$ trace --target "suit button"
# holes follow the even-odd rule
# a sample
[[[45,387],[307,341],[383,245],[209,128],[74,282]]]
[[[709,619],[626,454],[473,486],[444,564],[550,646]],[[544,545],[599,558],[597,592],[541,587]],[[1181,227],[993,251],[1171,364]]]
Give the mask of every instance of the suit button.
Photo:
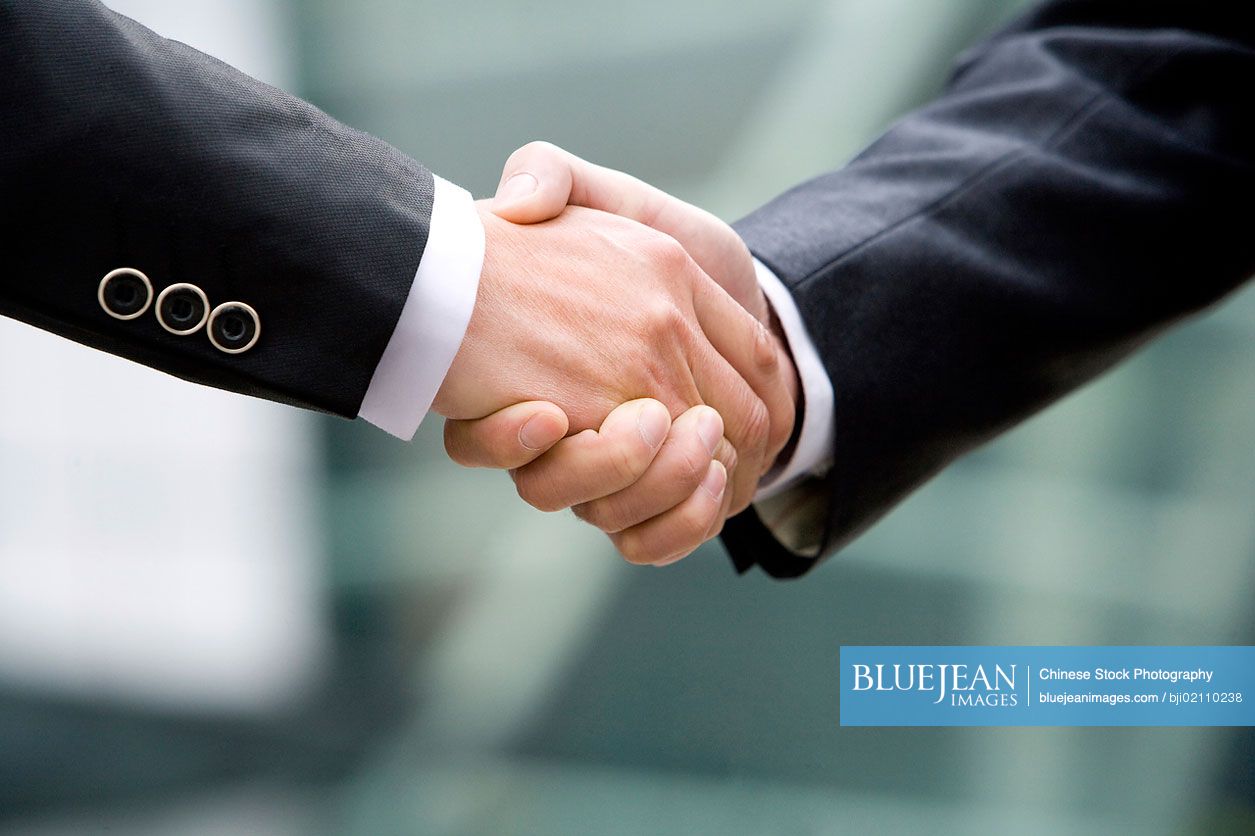
[[[140,271],[132,268],[118,268],[105,275],[100,282],[98,288],[98,301],[103,310],[112,317],[122,320],[132,320],[142,315],[148,308],[152,301],[153,291],[151,283],[146,275]]]
[[[197,286],[186,283],[178,283],[165,288],[158,296],[156,304],[156,313],[159,323],[168,331],[176,335],[183,336],[195,333],[205,324],[209,314],[209,302],[204,292]]]
[[[260,335],[260,321],[257,313],[251,306],[240,302],[227,302],[216,307],[209,316],[208,332],[211,343],[221,351],[231,354],[239,354],[247,351],[255,345]]]

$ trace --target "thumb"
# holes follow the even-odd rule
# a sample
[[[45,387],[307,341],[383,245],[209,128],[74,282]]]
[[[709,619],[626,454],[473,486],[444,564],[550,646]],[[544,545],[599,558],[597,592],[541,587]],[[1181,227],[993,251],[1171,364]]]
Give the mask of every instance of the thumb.
[[[507,160],[491,207],[493,212],[507,221],[520,224],[538,223],[559,216],[568,204],[572,189],[573,175],[570,160],[575,158],[550,143],[534,142],[517,149]]]
[[[536,223],[556,217],[570,204],[616,214],[656,228],[673,236],[686,232],[680,219],[665,218],[665,209],[683,207],[695,213],[701,211],[680,202],[664,192],[626,173],[592,164],[551,143],[537,141],[517,149],[506,162],[492,207],[494,214],[515,223]]]
[[[518,224],[537,223],[559,216],[568,204],[599,210],[634,220],[668,235],[680,243],[702,270],[762,322],[768,319],[768,308],[759,287],[748,248],[730,227],[711,214],[623,172],[592,164],[549,142],[532,142],[516,150],[507,161],[491,210],[504,219]]]
[[[446,420],[444,430],[445,449],[451,459],[462,466],[513,469],[531,462],[549,449],[566,435],[569,425],[566,414],[554,404],[542,401],[533,401],[515,404],[479,419],[469,420]]]

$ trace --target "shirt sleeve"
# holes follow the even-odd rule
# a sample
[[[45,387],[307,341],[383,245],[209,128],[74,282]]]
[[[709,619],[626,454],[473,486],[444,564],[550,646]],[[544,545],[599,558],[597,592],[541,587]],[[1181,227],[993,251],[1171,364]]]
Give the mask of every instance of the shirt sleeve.
[[[485,252],[484,228],[468,191],[435,176],[434,198],[428,240],[398,322],[377,366],[359,410],[359,417],[404,441],[411,440],[432,403],[462,342],[474,306]]]
[[[822,477],[832,465],[835,431],[834,390],[815,345],[803,322],[791,293],[766,265],[755,259],[755,266],[760,286],[779,320],[800,380],[803,409],[798,439],[788,459],[777,463],[761,482],[753,502],[759,517],[777,541],[796,554],[807,557],[818,557],[827,503]]]
[[[791,293],[766,265],[754,259],[759,284],[780,322],[800,380],[804,407],[798,439],[788,460],[777,463],[760,483],[755,501],[765,500],[782,493],[813,476],[822,476],[831,465],[834,436],[834,391],[817,349],[803,322]]]

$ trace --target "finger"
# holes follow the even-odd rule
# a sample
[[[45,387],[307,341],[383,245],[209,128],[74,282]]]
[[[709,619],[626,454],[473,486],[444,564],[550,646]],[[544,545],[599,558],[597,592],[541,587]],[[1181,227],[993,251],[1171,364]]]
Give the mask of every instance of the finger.
[[[761,476],[770,467],[767,457],[772,417],[767,407],[741,375],[706,338],[703,331],[694,336],[688,349],[691,374],[702,402],[715,408],[724,419],[725,435],[736,450],[738,461],[735,471],[728,474],[733,496],[730,509],[734,514],[747,507],[755,492]],[[748,320],[736,319],[744,325]]]
[[[764,471],[770,467],[791,436],[796,416],[796,386],[792,368],[781,360],[781,346],[765,325],[750,314],[717,284],[704,276],[698,276],[695,281],[693,300],[696,317],[707,339],[746,382],[767,409],[768,432],[763,461]]]
[[[725,491],[720,511],[710,527],[705,534],[704,540],[709,540],[719,535],[731,510],[732,496],[732,491]],[[730,473],[734,472],[737,464],[737,455],[730,442],[725,438],[720,441],[714,457],[724,464],[726,470]]]
[[[729,473],[730,491],[733,495],[730,507],[734,513],[744,509],[751,501],[764,467],[769,421],[766,408],[736,371],[707,343],[702,343],[693,349],[693,375],[702,401],[716,409],[724,419],[726,436],[737,452],[738,462],[736,469]]]
[[[619,491],[632,484],[645,473],[665,440],[671,425],[670,415],[663,403],[647,398],[628,402],[613,410],[597,431],[587,430],[563,440],[541,458],[515,471],[513,475],[519,496],[539,510],[553,511],[590,501]]]
[[[617,532],[657,516],[680,504],[698,488],[708,469],[713,456],[723,440],[723,421],[716,410],[700,405],[686,411],[675,420],[661,449],[640,479],[620,491],[573,507],[576,516],[608,533]]]
[[[565,436],[568,430],[567,415],[554,404],[542,401],[532,401],[515,404],[479,419],[471,420],[446,420],[444,427],[445,448],[452,461],[467,467],[517,468],[539,457]]]
[[[507,159],[492,205],[492,211],[503,219],[520,224],[536,223],[557,217],[568,205],[572,187],[572,168],[567,153],[549,143],[533,142],[518,149]]]
[[[621,554],[630,562],[638,564],[672,562],[690,553],[704,542],[706,532],[721,511],[723,497],[727,487],[727,473],[722,463],[712,460],[699,488],[681,504],[669,511],[638,525],[610,535],[612,541]]]
[[[550,143],[532,142],[516,150],[506,162],[492,207],[494,213],[514,223],[534,223],[556,217],[569,204],[602,210],[648,224],[666,200],[672,200],[669,195],[625,173],[591,164]]]

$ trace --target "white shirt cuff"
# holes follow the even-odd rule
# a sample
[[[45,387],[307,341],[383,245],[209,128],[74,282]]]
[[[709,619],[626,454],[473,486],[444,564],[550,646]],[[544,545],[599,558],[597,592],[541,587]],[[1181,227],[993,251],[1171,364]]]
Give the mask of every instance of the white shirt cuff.
[[[812,476],[821,476],[830,468],[834,445],[834,395],[832,385],[813,340],[807,331],[792,295],[775,274],[758,259],[754,259],[759,284],[780,322],[800,380],[805,404],[799,436],[791,456],[787,461],[777,463],[761,482],[754,498],[756,502],[776,496]]]
[[[460,346],[474,307],[485,250],[485,232],[469,192],[438,177],[434,177],[434,197],[427,242],[409,293],[393,333],[375,371],[359,410],[359,417],[403,440],[411,440],[433,401]]]

